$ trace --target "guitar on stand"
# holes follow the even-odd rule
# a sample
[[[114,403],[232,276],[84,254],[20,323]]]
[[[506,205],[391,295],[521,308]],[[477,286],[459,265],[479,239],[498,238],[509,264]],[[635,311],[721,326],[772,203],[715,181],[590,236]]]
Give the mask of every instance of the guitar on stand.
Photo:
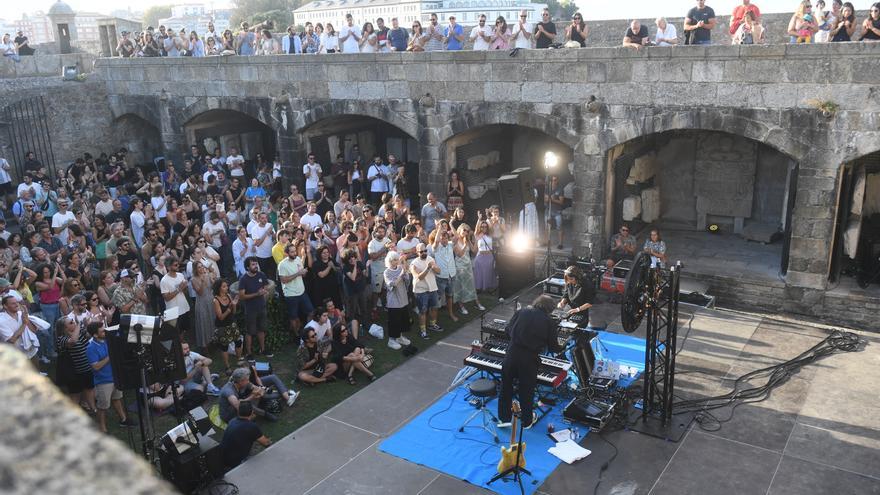
[[[490,484],[499,479],[504,478],[512,474],[515,481],[519,484],[522,490],[522,472],[531,476],[531,472],[525,469],[526,463],[524,452],[526,448],[526,444],[522,441],[522,434],[523,430],[522,423],[518,421],[520,413],[520,407],[518,401],[513,401],[512,406],[512,415],[510,447],[501,447],[501,458],[497,467],[498,473],[486,484]],[[517,442],[517,434],[520,438]]]

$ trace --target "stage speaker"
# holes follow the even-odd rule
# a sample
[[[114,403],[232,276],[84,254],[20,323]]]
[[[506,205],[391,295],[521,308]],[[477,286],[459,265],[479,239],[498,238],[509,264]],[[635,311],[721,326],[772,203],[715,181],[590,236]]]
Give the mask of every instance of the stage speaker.
[[[107,341],[114,381],[117,388],[123,390],[141,388],[140,371],[142,365],[145,372],[147,385],[158,382],[167,383],[185,378],[186,374],[179,334],[176,328],[166,324],[161,324],[160,318],[151,316],[123,314],[120,318],[120,323],[117,329],[107,329]],[[137,344],[135,329],[136,324],[142,328],[142,344]]]
[[[167,480],[183,493],[195,493],[197,489],[224,475],[224,469],[221,450],[218,443],[210,437],[200,435],[198,446],[193,447],[180,454],[173,450],[168,450],[164,445],[159,450],[160,469],[163,476]]]
[[[498,251],[496,258],[496,269],[499,279],[499,297],[506,298],[510,297],[518,292],[522,289],[534,283],[535,279],[535,257],[533,249],[527,249],[522,252],[516,252],[511,249],[503,249]]]
[[[497,183],[502,212],[504,216],[513,215],[517,215],[524,206],[524,199],[519,175],[511,174],[499,176]]]

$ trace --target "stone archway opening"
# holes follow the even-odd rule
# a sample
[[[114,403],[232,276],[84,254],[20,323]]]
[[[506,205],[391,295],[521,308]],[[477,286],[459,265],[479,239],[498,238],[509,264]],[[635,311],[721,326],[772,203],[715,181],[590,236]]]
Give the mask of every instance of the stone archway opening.
[[[125,114],[114,120],[112,128],[114,132],[114,142],[120,147],[125,147],[128,151],[127,156],[132,165],[152,167],[155,159],[163,154],[160,130],[152,123],[139,116],[132,114]]]
[[[857,285],[870,292],[875,296],[880,295],[880,151],[876,151],[845,164],[841,168],[838,185],[838,202],[831,267],[829,277],[832,282],[838,283],[840,287],[851,289]]]
[[[614,147],[607,153],[606,198],[606,233],[615,234],[626,223],[637,237],[637,248],[641,249],[652,228],[659,228],[671,261],[682,260],[688,272],[699,275],[743,278],[776,283],[788,269],[788,250],[792,229],[791,220],[797,186],[797,162],[789,156],[760,142],[728,133],[698,130],[676,130],[642,137]]]
[[[257,119],[239,111],[222,109],[216,109],[207,111],[197,115],[184,124],[184,129],[188,145],[197,145],[203,153],[213,154],[218,148],[223,156],[227,156],[232,148],[237,149],[246,160],[248,175],[252,178],[256,173],[254,167],[258,162],[260,158],[270,165],[276,153],[276,133],[272,128]]]
[[[415,138],[401,128],[379,119],[363,115],[343,114],[318,120],[300,131],[304,160],[308,153],[315,153],[317,163],[322,164],[325,183],[336,195],[341,190],[334,182],[331,171],[336,163],[343,159],[344,167],[349,167],[355,159],[359,161],[365,173],[374,156],[378,155],[386,162],[389,155],[394,155],[399,163],[404,165],[407,181],[406,196],[414,206],[418,204],[419,190],[419,168],[420,154],[419,145]],[[350,189],[353,194],[369,191],[369,185],[365,182]],[[294,167],[297,182],[303,181],[300,167]]]
[[[533,128],[510,124],[491,124],[467,130],[447,139],[441,149],[441,160],[447,173],[456,170],[466,185],[464,202],[469,221],[476,219],[476,212],[494,205],[500,206],[506,222],[509,226],[517,225],[522,204],[534,202],[537,225],[542,239],[546,239],[544,199],[545,178],[544,159],[546,152],[553,152],[557,158],[557,165],[550,173],[558,177],[558,186],[563,188],[566,206],[563,212],[563,224],[570,227],[573,214],[571,205],[574,194],[573,165],[573,151],[571,147],[554,137]],[[506,187],[504,183],[512,172],[525,169],[524,173],[516,174],[523,177],[519,188]],[[564,246],[570,249],[573,235],[565,235]],[[446,195],[444,177],[441,198]],[[554,237],[553,244],[558,242]]]

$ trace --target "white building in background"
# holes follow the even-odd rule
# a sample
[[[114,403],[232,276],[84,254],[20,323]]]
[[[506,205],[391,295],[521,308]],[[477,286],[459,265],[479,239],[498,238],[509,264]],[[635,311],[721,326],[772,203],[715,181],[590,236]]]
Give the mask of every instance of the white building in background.
[[[53,27],[50,20],[43,11],[38,11],[31,14],[23,14],[21,19],[11,22],[15,26],[13,31],[9,31],[14,38],[16,31],[20,30],[24,32],[32,45],[54,42],[54,34]]]
[[[503,16],[509,23],[518,21],[519,10],[526,9],[529,14],[528,21],[533,23],[541,20],[540,14],[547,4],[533,3],[526,0],[445,0],[441,1],[419,0],[314,0],[293,11],[295,25],[303,25],[308,22],[325,24],[330,21],[337,30],[345,23],[345,14],[352,14],[355,24],[360,25],[368,21],[373,22],[379,17],[383,18],[389,26],[391,17],[397,17],[403,27],[409,28],[413,20],[420,20],[424,26],[432,12],[437,14],[443,26],[450,15],[454,15],[460,24],[473,25],[477,23],[480,14],[485,14],[491,23],[499,16]]]
[[[176,31],[183,29],[190,31],[196,31],[200,36],[206,32],[208,23],[213,21],[215,29],[219,34],[230,27],[229,21],[232,11],[228,9],[213,9],[205,4],[195,3],[177,5],[172,7],[172,14],[170,18],[159,19],[159,25],[163,25]]]

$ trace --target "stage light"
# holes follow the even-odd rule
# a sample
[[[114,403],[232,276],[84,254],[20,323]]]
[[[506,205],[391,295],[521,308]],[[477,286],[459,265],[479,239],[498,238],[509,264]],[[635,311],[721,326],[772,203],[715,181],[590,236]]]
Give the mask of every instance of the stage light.
[[[558,158],[556,154],[551,151],[545,152],[544,160],[544,164],[545,168],[550,169],[556,166],[558,162]]]
[[[524,233],[518,230],[512,237],[510,243],[511,248],[513,252],[518,253],[524,253],[530,246],[529,237]]]

